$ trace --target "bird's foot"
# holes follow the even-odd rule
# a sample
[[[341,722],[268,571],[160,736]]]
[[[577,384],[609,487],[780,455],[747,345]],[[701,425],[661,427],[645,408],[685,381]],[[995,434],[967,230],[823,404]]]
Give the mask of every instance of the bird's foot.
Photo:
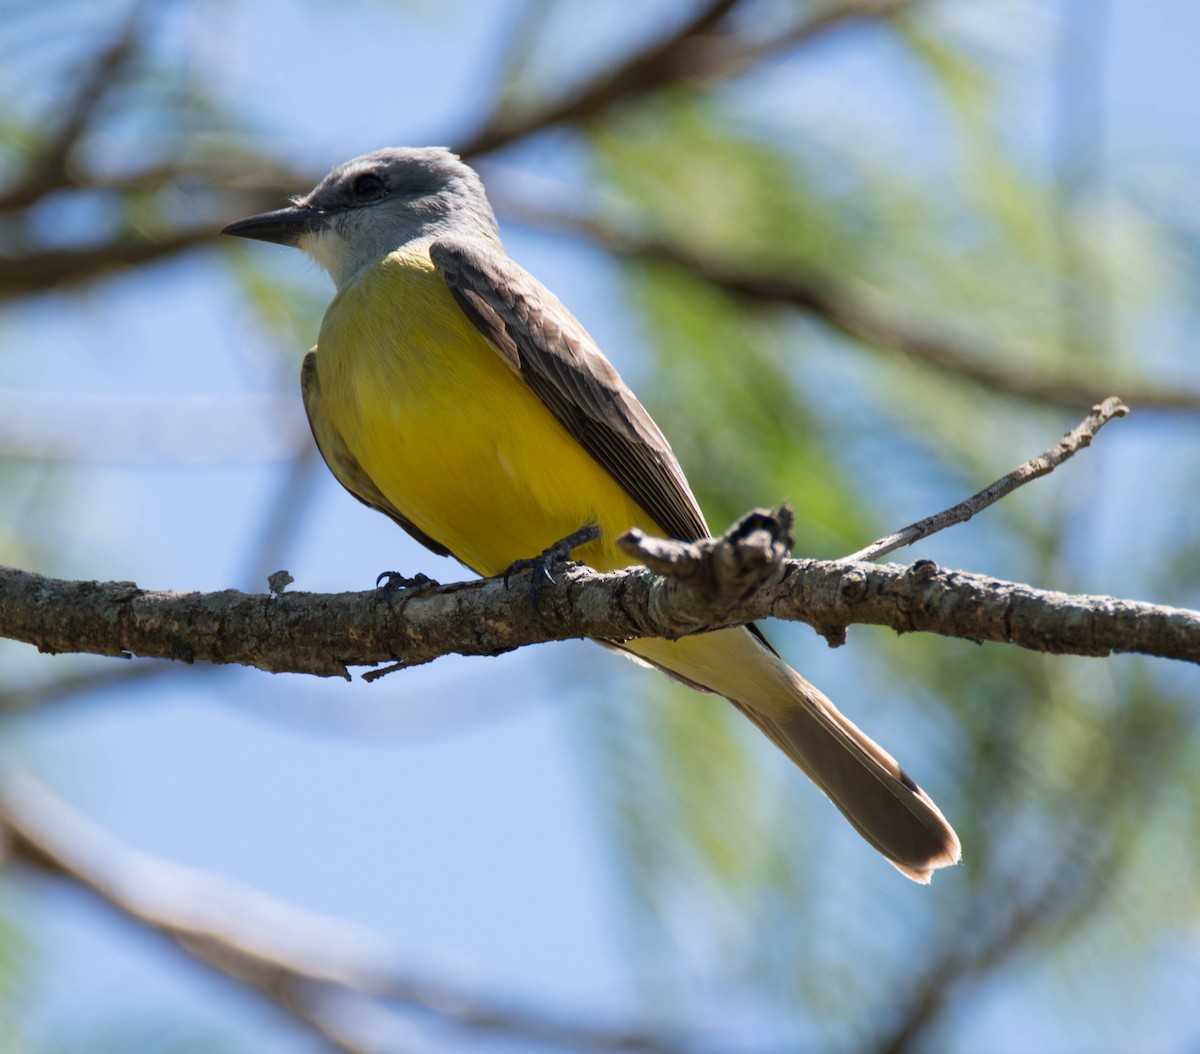
[[[571,555],[576,548],[600,538],[601,534],[600,528],[594,524],[588,524],[549,546],[539,556],[515,560],[503,573],[503,579],[506,590],[511,576],[527,571],[530,571],[529,593],[535,612],[540,614],[538,596],[539,590],[554,582],[554,570],[573,563]]]
[[[440,583],[421,572],[412,578],[395,571],[386,571],[377,576],[376,588],[390,606],[397,593],[412,591],[411,595],[405,597],[406,601],[413,596],[426,594],[440,588]]]

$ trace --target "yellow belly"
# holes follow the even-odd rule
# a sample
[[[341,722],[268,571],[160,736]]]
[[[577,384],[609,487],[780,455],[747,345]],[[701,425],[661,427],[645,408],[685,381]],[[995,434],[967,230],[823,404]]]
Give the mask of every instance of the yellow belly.
[[[497,575],[516,559],[532,556],[589,522],[601,527],[602,538],[577,550],[576,558],[602,571],[630,564],[613,540],[632,525],[659,532],[660,528],[568,433],[519,377],[464,316],[424,253],[394,254],[345,285],[331,304],[321,328],[318,356],[323,408],[354,456],[382,493],[413,523],[479,573]]]

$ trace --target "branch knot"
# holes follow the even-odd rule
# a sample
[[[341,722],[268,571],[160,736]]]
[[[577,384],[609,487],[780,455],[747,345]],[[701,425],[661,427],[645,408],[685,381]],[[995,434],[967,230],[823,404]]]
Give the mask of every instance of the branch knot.
[[[619,537],[616,542],[624,553],[641,561],[652,571],[665,578],[660,587],[668,593],[657,604],[651,596],[651,605],[659,612],[666,609],[669,596],[680,588],[687,590],[693,602],[686,620],[676,617],[681,635],[722,619],[752,595],[781,582],[786,570],[786,561],[794,541],[792,530],[794,515],[790,505],[784,504],[778,510],[755,509],[741,517],[721,536],[686,542],[652,537],[636,527]]]

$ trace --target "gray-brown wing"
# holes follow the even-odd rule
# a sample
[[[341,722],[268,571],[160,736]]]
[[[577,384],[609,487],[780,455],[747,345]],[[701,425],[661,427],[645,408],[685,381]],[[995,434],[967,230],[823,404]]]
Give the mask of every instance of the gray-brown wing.
[[[315,442],[327,465],[335,477],[352,495],[365,504],[387,515],[420,543],[439,555],[452,555],[449,550],[419,529],[388,501],[352,455],[340,434],[321,411],[321,392],[318,365],[318,351],[315,347],[304,358],[301,374],[301,384],[303,400]]]
[[[704,518],[667,440],[577,320],[534,277],[487,243],[448,237],[432,243],[430,257],[466,316],[504,357],[567,430],[655,521],[668,535],[687,542],[709,535]]]

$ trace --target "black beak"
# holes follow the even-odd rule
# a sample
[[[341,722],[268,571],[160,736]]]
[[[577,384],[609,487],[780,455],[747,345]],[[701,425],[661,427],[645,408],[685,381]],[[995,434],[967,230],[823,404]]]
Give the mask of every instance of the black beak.
[[[323,212],[308,206],[291,205],[284,208],[246,218],[230,224],[221,230],[222,234],[259,240],[290,246],[297,246],[302,236],[319,228],[325,218]]]

